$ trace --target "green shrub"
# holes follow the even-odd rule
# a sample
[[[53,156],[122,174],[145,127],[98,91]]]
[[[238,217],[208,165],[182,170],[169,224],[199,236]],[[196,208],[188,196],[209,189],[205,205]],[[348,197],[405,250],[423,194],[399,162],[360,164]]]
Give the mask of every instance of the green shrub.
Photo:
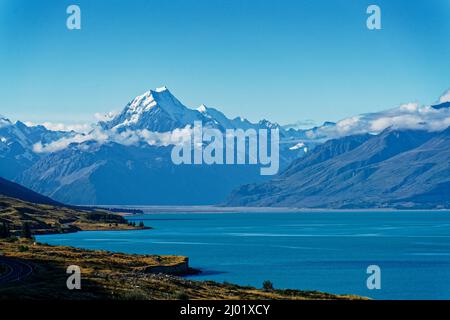
[[[176,298],[178,300],[186,301],[189,300],[189,296],[186,292],[182,291],[178,292],[177,291]]]
[[[20,252],[24,252],[29,251],[29,247],[24,245],[21,245],[18,247],[19,251]]]
[[[1,225],[0,223],[0,238],[9,238],[11,236],[10,229],[9,225],[5,222],[4,221]]]
[[[128,291],[121,296],[121,299],[125,300],[136,301],[140,301],[147,300],[150,298],[147,293],[143,290],[139,288],[135,288],[132,290]]]
[[[270,291],[274,290],[273,283],[271,281],[267,280],[266,279],[263,283],[263,289],[266,291]]]
[[[32,238],[31,226],[30,225],[28,222],[24,222],[22,225],[22,230],[21,235],[23,238],[30,239]]]

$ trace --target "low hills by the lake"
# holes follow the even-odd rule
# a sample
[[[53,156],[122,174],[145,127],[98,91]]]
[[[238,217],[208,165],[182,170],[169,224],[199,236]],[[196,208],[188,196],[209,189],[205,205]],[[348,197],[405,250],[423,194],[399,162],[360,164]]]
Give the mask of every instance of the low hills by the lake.
[[[25,224],[32,234],[41,234],[73,232],[83,230],[129,229],[138,228],[135,226],[130,226],[125,218],[106,209],[68,206],[55,201],[20,185],[2,178],[0,178],[0,224],[8,229],[11,234],[20,234]]]

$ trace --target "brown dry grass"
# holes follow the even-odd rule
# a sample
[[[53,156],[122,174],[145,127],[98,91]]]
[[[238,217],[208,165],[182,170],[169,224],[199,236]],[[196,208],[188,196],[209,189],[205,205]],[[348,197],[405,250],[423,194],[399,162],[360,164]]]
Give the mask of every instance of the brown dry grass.
[[[34,267],[35,271],[33,275],[25,280],[0,289],[0,299],[12,298],[31,299],[128,299],[137,300],[160,299],[256,299],[361,299],[356,296],[341,296],[319,292],[292,290],[274,290],[268,291],[231,284],[223,284],[210,281],[192,281],[180,277],[163,274],[154,274],[142,271],[153,266],[175,266],[186,261],[186,257],[174,256],[136,255],[79,249],[70,247],[44,245],[22,240],[14,241],[0,241],[0,251],[7,257],[11,257],[31,263]],[[78,265],[82,272],[82,290],[69,291],[65,284],[67,279],[66,268],[70,265]],[[27,246],[28,251],[20,251],[19,246]]]
[[[0,195],[0,223],[6,222],[11,229],[12,233],[19,234],[24,223],[29,223],[33,234],[63,233],[68,232],[74,232],[82,230],[122,230],[139,229],[139,227],[128,226],[126,219],[121,216],[104,210],[97,209],[92,211],[82,210],[70,207],[61,207],[46,205],[35,204],[3,196]]]

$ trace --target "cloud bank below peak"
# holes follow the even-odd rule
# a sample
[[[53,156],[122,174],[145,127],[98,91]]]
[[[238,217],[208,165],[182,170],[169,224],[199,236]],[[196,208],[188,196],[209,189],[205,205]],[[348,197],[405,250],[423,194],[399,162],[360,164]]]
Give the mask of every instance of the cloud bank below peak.
[[[113,130],[105,130],[99,127],[97,127],[88,133],[79,133],[72,136],[65,137],[47,144],[39,143],[34,144],[33,151],[37,153],[48,153],[57,152],[65,149],[72,145],[76,145],[82,149],[85,142],[93,142],[101,145],[109,143],[115,143],[127,146],[138,145],[142,143],[145,143],[152,146],[165,146],[181,144],[192,136],[192,127],[187,126],[184,128],[176,129],[169,132],[153,132],[145,129],[143,130],[128,130],[120,132]]]

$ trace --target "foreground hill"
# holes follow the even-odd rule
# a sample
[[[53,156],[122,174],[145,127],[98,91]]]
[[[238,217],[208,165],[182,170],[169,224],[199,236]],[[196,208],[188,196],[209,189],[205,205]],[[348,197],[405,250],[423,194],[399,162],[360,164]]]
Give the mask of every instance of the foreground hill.
[[[246,287],[230,284],[223,284],[210,281],[192,281],[171,275],[166,273],[178,273],[181,267],[186,266],[188,258],[175,256],[135,255],[77,249],[69,247],[57,247],[18,241],[0,241],[0,252],[4,252],[3,259],[14,259],[32,267],[33,273],[21,281],[0,286],[0,300],[5,299],[102,299],[139,300],[162,299],[247,299],[361,299],[360,297],[348,295],[336,295],[313,291],[289,290],[272,290],[266,291],[252,287]],[[67,277],[66,268],[70,265],[78,265],[82,272],[82,290],[68,290],[66,286]]]
[[[19,234],[25,223],[29,226],[32,234],[40,234],[72,232],[87,230],[136,229],[136,227],[129,226],[127,220],[121,216],[108,211],[99,209],[93,210],[77,210],[69,207],[40,204],[36,204],[5,196],[0,194],[0,224],[6,223],[12,234]]]
[[[4,196],[18,199],[24,201],[40,204],[54,205],[63,206],[60,203],[40,194],[13,182],[7,180],[0,177],[0,195]]]
[[[394,130],[388,129],[378,135],[357,135],[329,141],[317,148],[304,158],[296,160],[281,174],[267,183],[246,185],[233,192],[228,201],[228,205],[237,206],[268,206],[314,208],[433,208],[450,208],[450,128],[440,132],[430,132],[422,130]]]

